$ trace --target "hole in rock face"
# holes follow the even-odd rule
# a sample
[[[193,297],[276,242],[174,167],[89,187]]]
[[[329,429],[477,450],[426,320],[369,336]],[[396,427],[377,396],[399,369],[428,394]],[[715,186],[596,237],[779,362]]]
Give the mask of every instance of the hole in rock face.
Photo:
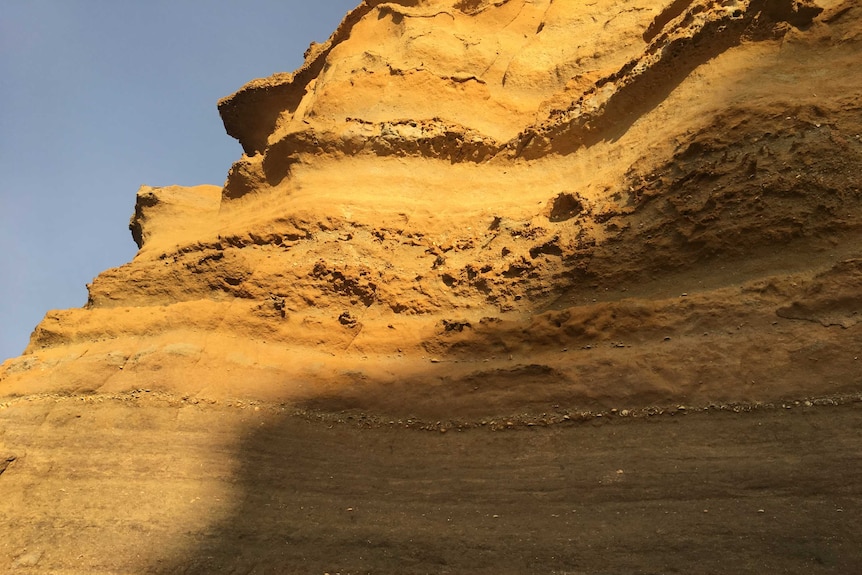
[[[469,322],[463,321],[445,320],[445,319],[441,322],[445,332],[462,332],[466,328],[472,328],[472,326]]]
[[[532,259],[535,259],[541,255],[548,255],[560,257],[562,256],[563,252],[560,246],[556,244],[556,237],[555,239],[539,246],[534,247],[530,249],[530,255]]]
[[[339,315],[338,320],[340,324],[349,327],[354,327],[358,324],[358,320],[354,317],[352,315],[349,311],[345,311]]]
[[[798,28],[805,28],[811,25],[813,19],[821,13],[824,9],[811,2],[802,1],[796,0],[767,0],[764,9],[764,13],[776,22],[780,22],[784,21]]]
[[[468,14],[473,13],[479,11],[485,7],[486,2],[483,0],[461,0],[456,3],[454,7],[464,13]]]
[[[570,193],[561,193],[552,201],[548,217],[551,222],[560,222],[565,221],[577,216],[584,211],[584,206],[581,199]]]

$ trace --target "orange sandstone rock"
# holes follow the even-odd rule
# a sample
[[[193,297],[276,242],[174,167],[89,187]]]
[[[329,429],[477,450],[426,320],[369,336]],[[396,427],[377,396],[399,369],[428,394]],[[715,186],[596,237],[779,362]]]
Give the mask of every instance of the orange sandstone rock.
[[[327,43],[311,46],[300,70],[251,82],[218,104],[227,131],[246,152],[231,168],[224,186],[141,188],[129,229],[140,250],[133,260],[94,279],[86,308],[50,312],[35,330],[26,353],[0,367],[0,389],[4,394],[57,390],[120,391],[145,387],[208,397],[258,397],[327,409],[351,407],[386,412],[484,416],[489,414],[800,398],[859,392],[862,298],[858,294],[862,224],[862,141],[861,98],[862,10],[854,2],[770,0],[623,1],[428,0],[395,2],[365,1],[347,15]]]

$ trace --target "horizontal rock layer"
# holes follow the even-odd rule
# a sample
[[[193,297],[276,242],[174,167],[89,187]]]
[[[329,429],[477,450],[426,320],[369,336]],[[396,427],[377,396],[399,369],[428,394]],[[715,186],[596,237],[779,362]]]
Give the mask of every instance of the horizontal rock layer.
[[[141,188],[130,228],[140,250],[132,262],[99,275],[90,286],[86,308],[48,312],[23,356],[3,364],[0,385],[9,394],[62,389],[116,392],[143,386],[205,397],[267,397],[312,407],[474,418],[497,414],[799,399],[858,391],[862,260],[858,239],[862,236],[862,80],[857,72],[862,43],[862,10],[853,3],[765,0],[657,2],[605,0],[588,5],[572,0],[362,2],[324,45],[312,45],[300,70],[252,82],[218,104],[227,130],[246,152],[231,168],[224,186]]]

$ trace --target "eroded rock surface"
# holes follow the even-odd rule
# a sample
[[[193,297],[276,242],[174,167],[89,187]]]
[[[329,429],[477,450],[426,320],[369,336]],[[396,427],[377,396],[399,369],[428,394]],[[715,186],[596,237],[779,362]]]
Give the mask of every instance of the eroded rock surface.
[[[602,0],[588,4],[574,0],[363,1],[324,44],[311,46],[300,70],[253,81],[218,104],[227,132],[240,141],[246,153],[231,167],[224,186],[141,188],[130,229],[140,249],[134,260],[94,279],[86,308],[50,312],[35,330],[26,353],[2,366],[0,385],[6,394],[62,390],[116,392],[144,387],[205,397],[258,397],[326,409],[459,417],[769,401],[850,394],[859,390],[862,299],[858,291],[862,232],[862,75],[862,9],[853,2],[770,0]]]

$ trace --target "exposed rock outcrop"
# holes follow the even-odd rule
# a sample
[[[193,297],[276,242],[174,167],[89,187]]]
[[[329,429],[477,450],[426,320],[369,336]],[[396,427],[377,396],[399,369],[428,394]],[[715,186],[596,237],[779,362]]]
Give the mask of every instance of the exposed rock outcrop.
[[[603,0],[586,5],[572,0],[405,0],[401,2],[366,1],[349,13],[327,43],[311,46],[299,71],[254,81],[218,103],[226,129],[246,152],[231,168],[224,186],[141,188],[130,228],[140,250],[133,261],[94,279],[86,308],[51,312],[35,330],[25,355],[2,365],[0,387],[8,392],[66,389],[116,391],[145,386],[204,396],[264,396],[313,407],[458,416],[760,401],[844,394],[859,391],[860,301],[858,290],[862,213],[862,79],[857,70],[862,48],[862,10],[853,2],[772,0]]]

